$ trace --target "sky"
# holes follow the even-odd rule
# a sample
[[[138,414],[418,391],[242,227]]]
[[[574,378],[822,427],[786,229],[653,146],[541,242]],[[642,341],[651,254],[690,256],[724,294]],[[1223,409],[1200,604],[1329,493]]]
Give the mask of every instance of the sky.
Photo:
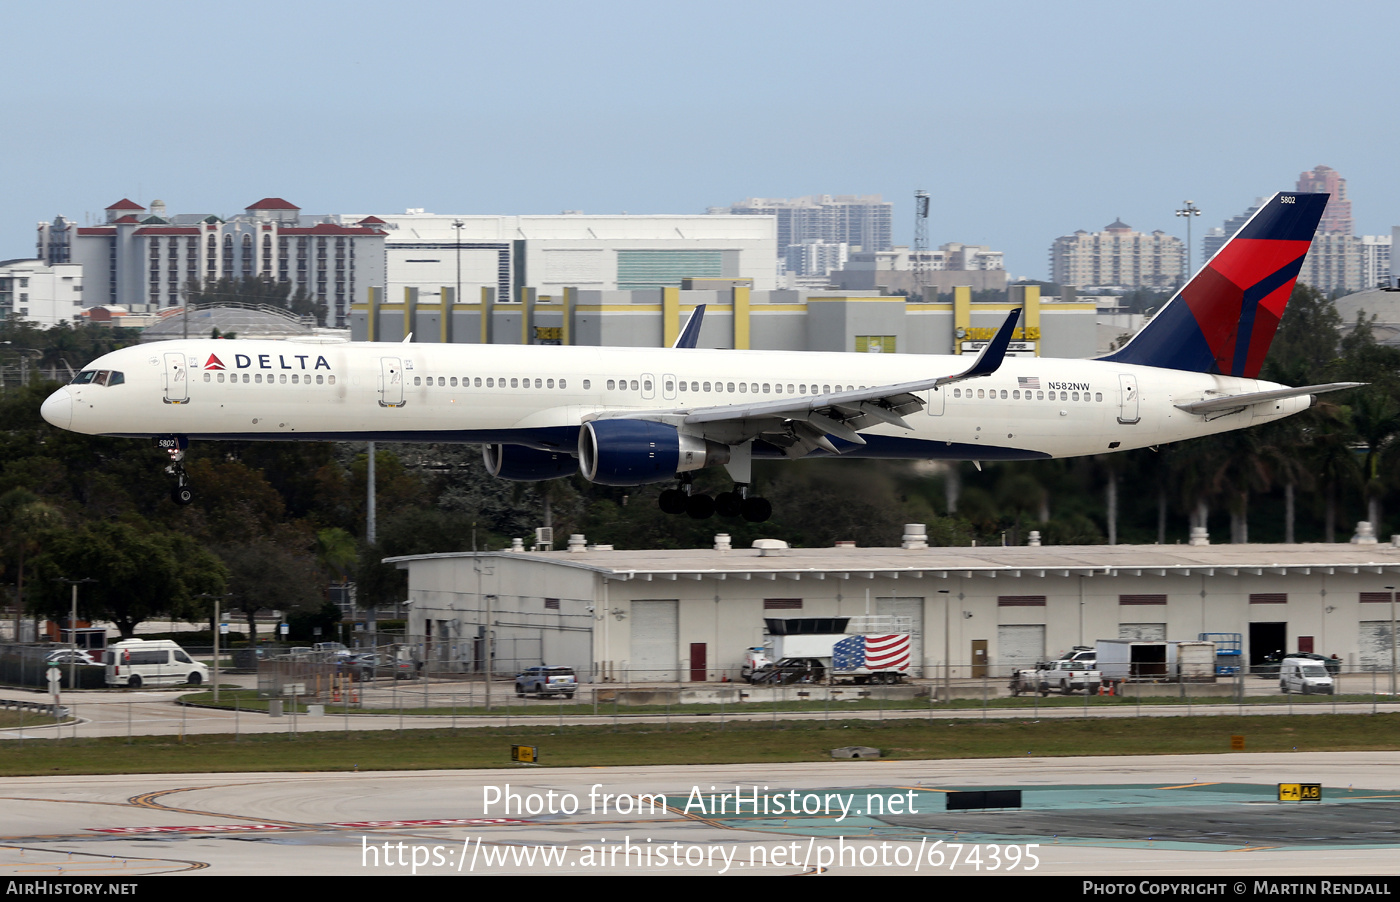
[[[307,213],[399,213],[410,207],[443,214],[692,213],[754,197],[879,193],[894,204],[896,244],[913,243],[913,192],[930,191],[929,243],[981,243],[1003,251],[1012,275],[1046,279],[1051,242],[1078,229],[1097,231],[1118,217],[1136,229],[1186,235],[1176,211],[1189,199],[1203,212],[1192,224],[1197,266],[1201,234],[1323,163],[1346,177],[1358,234],[1385,234],[1400,221],[1392,47],[1400,16],[1396,2],[1098,2],[730,2],[385,2],[291,0],[213,3],[74,0],[61,6],[7,4],[0,193],[0,260],[34,255],[34,225],[60,214],[83,225],[122,197],[165,200],[170,213],[234,214],[264,196],[286,197]]]

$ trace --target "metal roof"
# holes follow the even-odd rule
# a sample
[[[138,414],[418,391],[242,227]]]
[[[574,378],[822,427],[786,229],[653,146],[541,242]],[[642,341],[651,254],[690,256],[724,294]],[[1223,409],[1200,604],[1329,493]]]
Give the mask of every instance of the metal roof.
[[[386,558],[384,562],[402,565],[417,561],[483,557],[523,559],[541,564],[589,569],[613,580],[791,579],[930,578],[1183,575],[1190,576],[1337,573],[1400,574],[1400,546],[1385,544],[1212,545],[1208,546],[1160,545],[993,547],[764,549],[605,550],[533,552],[510,551],[421,555]]]

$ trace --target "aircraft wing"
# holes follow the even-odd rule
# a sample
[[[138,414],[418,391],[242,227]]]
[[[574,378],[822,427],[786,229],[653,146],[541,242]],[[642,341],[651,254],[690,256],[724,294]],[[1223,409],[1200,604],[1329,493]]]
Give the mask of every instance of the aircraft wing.
[[[1173,405],[1178,408],[1189,413],[1203,415],[1239,409],[1255,404],[1301,396],[1341,390],[1362,386],[1367,383],[1343,382],[1238,394]]]
[[[783,448],[790,457],[800,457],[819,447],[836,454],[840,451],[825,437],[829,434],[858,445],[865,444],[858,431],[883,423],[913,429],[902,417],[923,409],[924,403],[917,393],[964,380],[992,375],[1003,361],[1021,311],[1019,307],[1011,312],[996,334],[967,369],[954,374],[889,385],[797,397],[781,398],[728,405],[649,411],[605,411],[592,414],[586,419],[619,418],[658,420],[681,426],[701,427],[696,430],[731,445],[757,437]]]

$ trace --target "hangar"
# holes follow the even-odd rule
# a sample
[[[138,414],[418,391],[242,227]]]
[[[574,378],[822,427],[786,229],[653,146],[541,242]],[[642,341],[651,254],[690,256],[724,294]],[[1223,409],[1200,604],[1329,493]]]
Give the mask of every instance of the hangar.
[[[927,547],[922,526],[910,525],[900,548],[790,548],[779,540],[760,540],[751,548],[732,548],[725,533],[709,549],[617,550],[573,536],[566,550],[516,550],[387,558],[409,574],[409,640],[431,670],[480,674],[486,667],[485,637],[494,635],[496,675],[539,663],[572,665],[583,681],[736,681],[746,648],[763,642],[766,617],[894,617],[913,634],[915,676],[941,677],[946,662],[952,678],[992,677],[1101,638],[1196,639],[1200,633],[1239,633],[1250,664],[1278,651],[1310,651],[1339,657],[1346,669],[1390,670],[1396,588],[1400,583],[1400,543],[992,547]]]

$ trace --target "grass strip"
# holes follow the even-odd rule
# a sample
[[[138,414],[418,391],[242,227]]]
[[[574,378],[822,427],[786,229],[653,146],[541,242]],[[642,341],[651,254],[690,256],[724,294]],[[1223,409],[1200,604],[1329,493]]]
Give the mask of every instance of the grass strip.
[[[879,748],[887,760],[1223,753],[1230,751],[1231,735],[1243,735],[1249,752],[1392,750],[1400,748],[1400,714],[1360,715],[1167,717],[1079,720],[981,720],[727,723],[497,728],[320,733],[193,736],[38,740],[5,743],[0,769],[2,776],[207,772],[403,770],[510,767],[511,744],[536,746],[543,767],[778,763],[828,760],[832,748],[857,745]]]

